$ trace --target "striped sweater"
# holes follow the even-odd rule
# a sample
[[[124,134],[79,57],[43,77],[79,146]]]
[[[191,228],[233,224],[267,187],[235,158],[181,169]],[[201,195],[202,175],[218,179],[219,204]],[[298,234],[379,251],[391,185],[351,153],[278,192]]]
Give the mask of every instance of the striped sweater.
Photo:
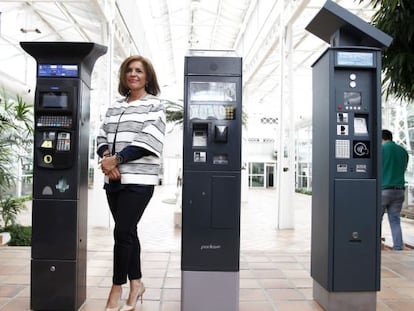
[[[121,174],[121,184],[130,184],[157,185],[166,125],[165,109],[161,99],[151,95],[147,95],[139,100],[127,103],[125,99],[119,100],[107,110],[105,118],[100,128],[97,138],[97,147],[98,149],[106,145],[111,153],[119,152],[124,148],[128,146],[135,146],[143,148],[153,153],[154,155],[147,156],[125,163],[119,165],[119,170]],[[108,177],[105,175],[105,183],[109,182]]]

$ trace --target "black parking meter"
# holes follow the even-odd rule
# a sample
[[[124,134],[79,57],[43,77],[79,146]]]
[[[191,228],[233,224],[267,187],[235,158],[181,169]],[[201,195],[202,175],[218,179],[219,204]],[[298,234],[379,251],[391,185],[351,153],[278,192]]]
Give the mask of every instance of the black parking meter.
[[[240,245],[241,145],[242,83],[242,58],[218,51],[193,51],[185,60],[183,163],[182,230],[182,257],[181,261],[182,279],[181,311],[209,311],[213,310],[228,311],[239,311],[239,259]]]
[[[34,106],[35,127],[34,143],[33,188],[31,275],[31,310],[77,310],[86,300],[86,259],[87,237],[87,212],[89,129],[89,113],[91,73],[97,58],[106,53],[106,47],[92,43],[54,42],[20,42],[22,48],[37,60],[37,81]]]
[[[313,65],[313,155],[311,269],[313,280],[313,297],[327,310],[355,310],[374,311],[376,307],[376,292],[380,287],[381,184],[381,49],[391,44],[392,38],[331,1],[328,0],[306,29],[331,45]]]

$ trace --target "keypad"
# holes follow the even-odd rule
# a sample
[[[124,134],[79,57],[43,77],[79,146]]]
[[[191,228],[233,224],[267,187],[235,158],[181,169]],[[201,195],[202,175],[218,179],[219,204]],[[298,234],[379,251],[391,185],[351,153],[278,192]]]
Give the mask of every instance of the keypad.
[[[335,155],[336,153],[336,158],[349,159],[350,157],[350,141],[348,140],[336,140],[336,150]]]
[[[69,116],[55,116],[46,115],[38,117],[36,125],[38,126],[36,127],[52,127],[67,128],[71,128],[72,126],[72,118]]]

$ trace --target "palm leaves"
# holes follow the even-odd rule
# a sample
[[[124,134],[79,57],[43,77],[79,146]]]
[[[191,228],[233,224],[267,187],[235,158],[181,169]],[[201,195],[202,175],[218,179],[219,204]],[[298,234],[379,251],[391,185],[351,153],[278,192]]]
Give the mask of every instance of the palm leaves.
[[[382,60],[383,64],[385,92],[387,96],[394,95],[396,98],[409,101],[414,99],[414,25],[413,21],[414,17],[414,0],[370,0],[373,7],[378,10],[374,15],[372,19],[373,25],[393,37],[394,39],[391,45],[384,51]]]
[[[15,177],[13,173],[13,169],[16,165],[16,162],[20,160],[23,156],[27,155],[28,150],[31,150],[33,141],[33,106],[24,102],[20,96],[17,96],[16,99],[10,99],[3,88],[0,98],[0,200],[2,197],[4,192],[14,183]]]
[[[182,124],[183,120],[183,105],[179,103],[172,102],[167,100],[165,104],[166,108],[166,118],[168,122],[172,122],[176,124]]]

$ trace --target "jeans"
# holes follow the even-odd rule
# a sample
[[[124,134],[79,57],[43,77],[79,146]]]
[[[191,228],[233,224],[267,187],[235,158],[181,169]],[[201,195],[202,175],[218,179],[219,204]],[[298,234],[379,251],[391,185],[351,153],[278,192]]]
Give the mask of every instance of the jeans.
[[[145,209],[153,194],[154,186],[144,186],[139,188],[140,191],[133,191],[126,189],[114,192],[107,192],[107,197],[109,206],[115,223],[114,234],[113,277],[113,284],[121,285],[126,283],[127,279],[133,280],[142,278],[140,256],[141,248],[137,233],[137,225],[142,216]]]
[[[402,232],[400,222],[400,215],[405,196],[404,190],[396,189],[382,189],[382,214],[383,216],[386,210],[387,212],[393,240],[393,250],[403,250],[403,245]]]

